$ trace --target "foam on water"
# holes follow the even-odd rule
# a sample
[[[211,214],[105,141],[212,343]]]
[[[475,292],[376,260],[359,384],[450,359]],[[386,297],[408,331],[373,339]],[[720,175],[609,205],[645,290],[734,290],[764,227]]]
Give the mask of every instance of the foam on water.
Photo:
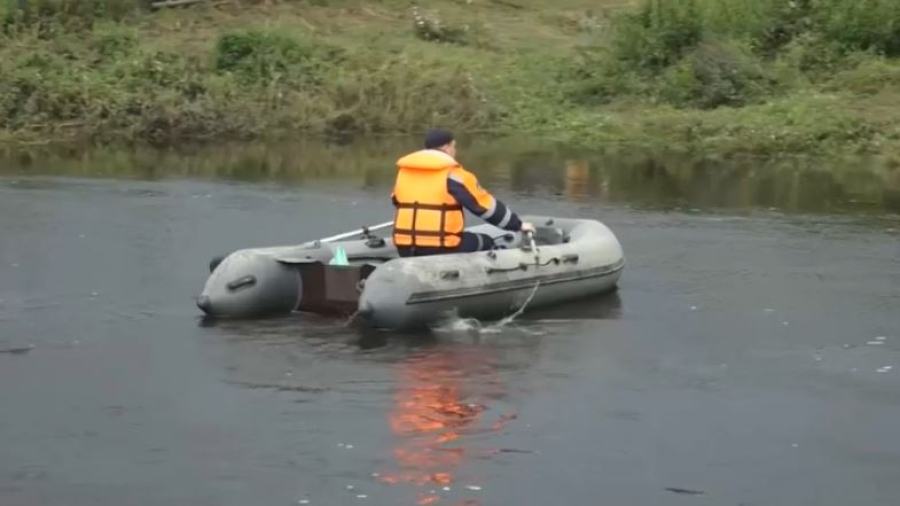
[[[431,327],[432,331],[438,332],[455,333],[470,333],[482,335],[487,334],[496,334],[501,332],[511,324],[523,313],[536,294],[540,285],[538,280],[529,295],[516,311],[496,322],[484,324],[479,320],[475,318],[463,318],[459,317],[455,310],[451,312],[443,319],[435,325]]]

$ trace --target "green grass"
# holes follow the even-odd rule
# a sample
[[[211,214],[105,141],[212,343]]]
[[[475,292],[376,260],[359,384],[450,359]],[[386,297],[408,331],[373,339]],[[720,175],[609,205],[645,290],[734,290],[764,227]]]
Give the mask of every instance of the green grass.
[[[188,141],[291,136],[300,133],[337,136],[413,134],[435,125],[467,132],[523,133],[592,148],[670,150],[723,155],[859,152],[900,154],[900,79],[900,4],[891,0],[643,0],[639,1],[435,0],[415,9],[404,0],[235,1],[149,12],[140,0],[33,0],[28,13],[11,9],[9,0],[0,0],[3,29],[0,39],[0,140],[30,143],[88,139],[101,143],[126,142],[168,144]]]

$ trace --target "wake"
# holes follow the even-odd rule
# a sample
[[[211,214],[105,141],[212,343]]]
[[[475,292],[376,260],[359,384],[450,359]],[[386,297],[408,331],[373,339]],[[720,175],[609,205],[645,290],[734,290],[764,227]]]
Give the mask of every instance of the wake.
[[[540,285],[538,280],[529,295],[516,311],[498,321],[490,323],[486,322],[484,323],[475,318],[465,318],[459,317],[455,310],[431,328],[434,332],[478,334],[478,335],[491,334],[498,334],[511,325],[518,317],[522,315],[535,296]]]

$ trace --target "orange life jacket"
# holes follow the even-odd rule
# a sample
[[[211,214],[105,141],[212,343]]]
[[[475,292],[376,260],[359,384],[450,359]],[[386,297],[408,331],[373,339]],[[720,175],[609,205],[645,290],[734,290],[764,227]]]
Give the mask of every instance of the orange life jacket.
[[[393,234],[393,241],[396,246],[409,246],[451,248],[460,244],[465,222],[463,208],[447,190],[448,178],[452,170],[461,166],[452,156],[438,150],[425,149],[410,154],[402,158],[397,162],[399,169],[393,192],[393,196],[396,206]]]

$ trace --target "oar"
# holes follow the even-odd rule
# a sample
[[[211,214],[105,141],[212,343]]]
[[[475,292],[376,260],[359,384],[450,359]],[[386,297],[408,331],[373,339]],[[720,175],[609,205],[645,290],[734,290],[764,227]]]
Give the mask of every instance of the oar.
[[[303,246],[308,246],[323,243],[331,242],[361,234],[366,234],[371,231],[383,229],[393,225],[393,221],[391,221],[369,227],[364,227],[360,229],[349,232],[304,243]],[[212,258],[209,264],[209,269],[212,273],[217,267],[228,255],[224,255],[222,256],[217,256]]]
[[[395,223],[391,221],[372,226],[364,227],[360,229],[316,240],[309,243],[326,243],[340,240],[362,234],[367,234],[372,231],[383,229],[391,226]]]

